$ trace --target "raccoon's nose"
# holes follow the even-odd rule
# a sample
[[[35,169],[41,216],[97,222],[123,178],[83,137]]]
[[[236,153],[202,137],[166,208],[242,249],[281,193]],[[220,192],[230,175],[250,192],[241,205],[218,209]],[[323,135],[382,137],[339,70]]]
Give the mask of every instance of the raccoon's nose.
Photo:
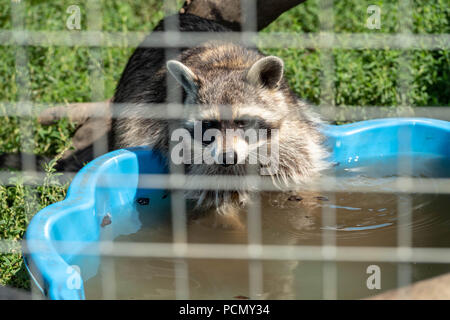
[[[236,152],[233,151],[229,152],[223,153],[223,157],[222,166],[226,167],[232,165],[237,164],[238,160],[238,157]]]

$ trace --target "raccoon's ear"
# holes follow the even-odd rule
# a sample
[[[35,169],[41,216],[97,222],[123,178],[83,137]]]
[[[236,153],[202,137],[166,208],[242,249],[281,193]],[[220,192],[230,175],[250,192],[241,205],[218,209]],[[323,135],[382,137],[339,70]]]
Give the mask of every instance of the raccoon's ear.
[[[252,65],[248,72],[246,76],[247,81],[255,86],[259,86],[272,89],[278,86],[283,76],[284,63],[281,59],[275,56],[269,56],[260,59]]]
[[[198,79],[196,75],[192,71],[192,70],[182,63],[178,61],[174,60],[167,61],[167,68],[170,73],[177,81],[188,93],[196,94],[198,87]]]

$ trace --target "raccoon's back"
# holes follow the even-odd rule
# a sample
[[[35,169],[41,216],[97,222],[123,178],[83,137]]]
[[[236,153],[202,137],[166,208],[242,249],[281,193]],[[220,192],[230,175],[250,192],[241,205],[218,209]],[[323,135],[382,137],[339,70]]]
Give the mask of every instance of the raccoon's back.
[[[165,103],[166,95],[165,83],[166,79],[165,65],[166,59],[165,52],[165,48],[151,48],[140,46],[135,51],[130,58],[123,72],[115,91],[114,102],[119,103],[124,103],[128,102],[137,103]],[[233,30],[215,21],[188,14],[182,14],[168,17],[160,21],[154,31],[164,31],[164,23],[173,21],[178,24],[180,32],[229,32]],[[180,53],[188,48],[173,48],[174,52],[177,49]],[[146,38],[146,40],[153,38],[151,33]],[[176,19],[179,19],[177,23]]]

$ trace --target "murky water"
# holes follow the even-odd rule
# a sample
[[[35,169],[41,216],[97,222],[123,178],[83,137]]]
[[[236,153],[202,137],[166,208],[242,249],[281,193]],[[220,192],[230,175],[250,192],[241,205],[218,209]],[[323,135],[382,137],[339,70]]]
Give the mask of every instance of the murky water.
[[[378,246],[395,247],[397,243],[397,230],[401,216],[398,209],[399,200],[411,205],[412,213],[411,223],[402,227],[411,231],[413,247],[450,247],[450,195],[428,194],[397,195],[387,191],[374,193],[301,194],[301,197],[265,192],[261,197],[261,208],[262,240],[264,244],[297,245],[323,245],[323,232],[330,230],[335,232],[337,246]],[[87,299],[115,298],[120,299],[176,299],[176,264],[184,264],[188,271],[189,299],[221,299],[244,298],[250,296],[249,261],[240,260],[191,259],[183,261],[167,259],[143,258],[108,258],[104,257],[101,266],[113,267],[114,273],[113,284],[101,267],[99,274],[85,283]],[[263,261],[255,266],[261,271],[263,281],[258,286],[256,298],[283,299],[318,299],[327,298],[350,299],[364,298],[397,287],[399,264],[383,262],[346,262],[326,263],[315,261],[292,261],[287,257],[282,261]],[[188,225],[188,239],[190,243],[208,243],[245,244],[248,240],[246,225],[247,218],[244,211],[241,221],[244,228],[229,228],[217,227],[218,221],[212,216],[191,221]],[[135,234],[117,237],[116,241],[142,242],[172,242],[172,236],[170,220],[150,226],[144,222],[150,215],[148,207],[138,209],[144,227]],[[450,264],[409,263],[399,266],[409,272],[412,283],[450,271]],[[378,265],[381,271],[381,289],[367,289],[367,280],[370,275],[366,272],[369,265]],[[365,177],[359,173],[354,175],[354,183],[371,184],[376,190],[383,190],[384,186],[375,179]],[[324,215],[336,213],[335,223],[328,225],[324,222]],[[335,275],[336,282],[329,278],[330,272]],[[103,288],[107,288],[107,292],[102,292]]]

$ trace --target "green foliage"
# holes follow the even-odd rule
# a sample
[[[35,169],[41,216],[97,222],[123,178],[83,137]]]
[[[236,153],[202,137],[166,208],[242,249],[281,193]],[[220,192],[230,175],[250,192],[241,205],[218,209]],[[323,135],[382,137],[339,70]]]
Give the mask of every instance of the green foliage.
[[[400,59],[404,59],[410,64],[407,70],[409,81],[408,104],[419,106],[448,105],[450,100],[449,78],[450,74],[449,51],[445,50],[427,51],[423,50],[401,51],[387,48],[386,50],[333,50],[334,72],[334,105],[343,105],[398,106],[401,102],[398,81]],[[334,2],[334,33],[392,33],[399,32],[399,14],[398,1],[343,0]],[[300,50],[284,48],[280,49],[263,49],[266,54],[278,55],[285,60],[286,72],[290,85],[299,96],[316,104],[320,103],[321,92],[319,79],[322,75],[321,50]],[[412,1],[412,33],[433,33],[437,34],[450,32],[449,21],[450,10],[447,1],[434,0],[436,1]],[[307,2],[285,13],[262,32],[295,32],[300,33],[320,31],[319,0],[308,0]],[[378,5],[381,9],[381,30],[366,28],[366,21],[369,15],[366,11],[369,5]]]
[[[68,182],[62,183],[58,178],[61,174],[56,172],[54,167],[61,154],[44,166],[45,177],[42,184],[37,186],[33,185],[33,180],[25,177],[18,173],[9,178],[8,181],[0,181],[0,239],[10,241],[14,244],[16,244],[9,254],[0,254],[0,284],[24,288],[30,288],[29,278],[24,267],[20,247],[18,241],[22,239],[28,224],[33,215],[43,208],[53,203],[63,200],[66,194]]]

